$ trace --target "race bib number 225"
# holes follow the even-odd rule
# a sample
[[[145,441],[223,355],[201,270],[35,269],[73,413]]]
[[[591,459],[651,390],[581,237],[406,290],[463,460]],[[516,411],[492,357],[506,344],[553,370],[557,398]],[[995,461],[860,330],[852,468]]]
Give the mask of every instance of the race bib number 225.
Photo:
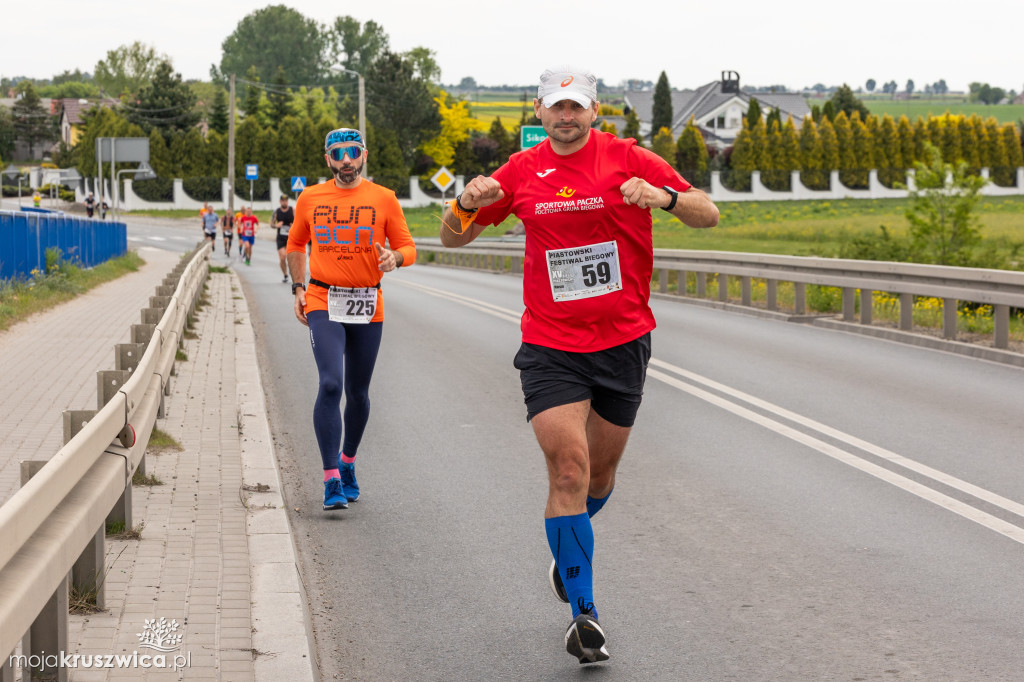
[[[374,316],[377,299],[377,288],[358,288],[352,289],[336,287],[330,287],[328,297],[328,311],[330,321],[360,324],[368,324]]]

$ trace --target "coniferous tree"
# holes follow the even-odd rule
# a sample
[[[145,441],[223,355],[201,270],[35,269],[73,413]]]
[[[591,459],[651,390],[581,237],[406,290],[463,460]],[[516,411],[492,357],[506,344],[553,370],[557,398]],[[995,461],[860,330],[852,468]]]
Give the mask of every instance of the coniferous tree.
[[[837,142],[840,177],[841,183],[848,188],[858,187],[858,176],[854,171],[858,168],[853,146],[853,137],[849,118],[845,112],[838,112],[833,123]]]
[[[799,143],[800,153],[801,180],[802,184],[810,189],[820,190],[828,188],[828,173],[823,170],[821,142],[817,126],[811,117],[806,117],[801,127]]]
[[[668,127],[663,127],[659,129],[652,142],[652,151],[665,160],[669,164],[674,166],[675,160],[675,143]]]
[[[728,189],[735,191],[749,191],[751,187],[751,172],[757,169],[757,156],[755,152],[749,122],[744,119],[742,128],[735,139],[731,156],[731,168],[728,174],[723,175],[723,182]]]
[[[990,116],[983,121],[984,136],[983,137],[985,149],[982,153],[983,166],[990,168],[991,177],[995,180],[995,172],[997,167],[1005,164],[1006,158],[1005,149],[1003,149],[1002,138],[998,121],[995,117]]]
[[[270,116],[274,125],[279,125],[290,112],[291,93],[287,85],[287,77],[284,68],[278,65],[273,81],[273,87],[269,90],[267,96],[270,103]]]
[[[863,188],[869,188],[869,170],[875,167],[873,155],[873,145],[868,128],[862,120],[860,114],[855,111],[850,117],[851,142],[853,146],[854,170],[854,187]]]
[[[874,149],[874,164],[878,171],[878,179],[884,186],[892,188],[897,182],[901,183],[905,181],[902,174],[901,150],[896,123],[889,114],[885,114],[878,127],[878,133],[873,137]]]
[[[963,158],[959,127],[957,117],[947,113],[942,119],[940,123],[941,129],[941,144],[940,149],[945,163],[955,164]]]
[[[640,134],[640,121],[635,111],[631,110],[626,116],[626,121],[623,133],[623,138],[631,138],[637,141],[638,146],[643,146]]]
[[[682,131],[676,143],[676,167],[689,182],[702,186],[707,186],[709,182],[707,174],[708,168],[708,154],[706,144],[692,116]]]
[[[974,125],[970,119],[966,116],[962,115],[958,117],[957,124],[958,134],[960,141],[960,157],[967,165],[970,172],[977,173],[980,167],[979,144]]]
[[[831,171],[839,169],[839,145],[838,140],[833,123],[827,118],[823,118],[819,126],[818,132],[820,141],[822,165],[822,169],[825,175],[826,180],[824,184],[824,188],[830,187],[831,183]]]
[[[152,81],[142,86],[134,104],[128,106],[128,119],[146,131],[156,128],[160,129],[165,135],[173,131],[187,131],[199,122],[201,114],[195,110],[197,98],[194,92],[183,81],[180,73],[175,73],[170,61],[164,61],[156,66]]]
[[[744,118],[752,131],[756,122],[762,120],[762,111],[760,103],[757,99],[752,97],[750,100],[747,111]]]
[[[409,170],[405,163],[397,134],[393,131],[368,124],[367,141],[371,156],[375,164],[371,167],[374,182],[389,188],[402,196],[407,196],[409,192]]]
[[[12,110],[14,137],[23,141],[28,145],[30,156],[35,156],[36,148],[39,143],[55,140],[57,136],[54,124],[54,117],[49,114],[41,103],[41,99],[30,81],[21,88],[21,96],[13,105]]]
[[[931,137],[931,133],[930,124],[921,117],[919,115],[914,124],[913,134],[914,146],[914,152],[912,157],[907,160],[910,162],[909,168],[913,167],[913,164],[925,158],[925,144],[930,143]]]
[[[899,153],[898,160],[894,161],[894,168],[899,168],[904,178],[905,176],[905,171],[913,166],[915,158],[915,136],[914,129],[906,115],[901,115],[897,125],[897,132],[899,147]]]
[[[652,138],[661,132],[661,128],[666,128],[671,129],[673,121],[673,110],[671,96],[671,91],[666,73],[662,71],[655,87],[653,96],[651,128],[652,132]]]
[[[177,177],[177,169],[173,163],[163,134],[158,129],[154,128],[150,131],[149,140],[149,154],[150,158],[149,163],[157,175],[162,178],[172,178]]]
[[[229,109],[227,101],[227,94],[223,88],[218,87],[215,92],[208,121],[210,129],[223,134],[227,133],[229,125],[228,117],[229,115]]]
[[[788,183],[779,163],[780,151],[782,141],[781,132],[776,123],[768,117],[765,122],[764,149],[760,166],[762,184],[769,189],[776,191],[786,191]]]
[[[852,118],[852,113],[858,112],[863,122],[870,114],[867,108],[854,94],[852,90],[847,84],[844,84],[833,93],[831,100],[836,116],[840,112],[845,112],[848,118]]]
[[[775,168],[781,174],[780,185],[792,189],[790,182],[792,171],[800,170],[800,141],[793,118],[789,116],[779,132],[778,143],[774,161]]]
[[[837,113],[833,104],[832,101],[826,101],[822,107],[822,116],[830,121],[834,123],[835,118]]]
[[[1003,144],[1003,148],[1006,155],[1006,164],[1004,173],[1000,178],[1001,183],[1005,186],[1012,186],[1017,167],[1024,166],[1024,151],[1022,151],[1020,134],[1018,128],[1012,123],[1006,123],[1001,128]]]
[[[988,156],[989,149],[984,121],[979,114],[973,114],[969,119],[971,125],[973,129],[974,138],[977,142],[978,162],[978,168],[991,166]]]
[[[261,115],[261,108],[263,97],[263,91],[258,71],[254,65],[247,72],[246,78],[249,82],[246,87],[243,105],[246,117],[262,124]]]

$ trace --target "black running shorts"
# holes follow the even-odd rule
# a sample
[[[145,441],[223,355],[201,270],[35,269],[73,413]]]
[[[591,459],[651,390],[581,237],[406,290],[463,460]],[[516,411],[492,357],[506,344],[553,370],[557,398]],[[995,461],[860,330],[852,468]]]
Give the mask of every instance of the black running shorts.
[[[602,351],[583,353],[558,350],[524,342],[514,359],[514,365],[520,372],[528,421],[544,410],[589,399],[595,412],[610,423],[623,427],[632,427],[641,402],[648,363],[651,356],[651,341],[649,332],[634,340]]]
[[[288,236],[284,235],[278,234],[276,238],[277,249],[282,249],[287,247],[288,240]]]

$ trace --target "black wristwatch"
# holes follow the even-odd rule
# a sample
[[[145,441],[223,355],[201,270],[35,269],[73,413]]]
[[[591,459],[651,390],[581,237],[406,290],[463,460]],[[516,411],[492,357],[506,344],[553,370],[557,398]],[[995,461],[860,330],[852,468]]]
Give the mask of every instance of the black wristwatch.
[[[295,282],[291,284],[292,292],[293,296],[298,288],[303,288],[301,289],[306,290],[305,284],[300,282]]]
[[[661,208],[666,211],[671,212],[674,208],[677,202],[678,196],[678,192],[671,187],[666,185],[662,189],[669,193],[671,197],[670,203],[666,206]]]
[[[456,196],[455,203],[459,210],[469,213],[473,213],[479,210],[475,208],[473,209],[468,209],[464,207],[461,203],[460,198],[461,200],[462,193]]]

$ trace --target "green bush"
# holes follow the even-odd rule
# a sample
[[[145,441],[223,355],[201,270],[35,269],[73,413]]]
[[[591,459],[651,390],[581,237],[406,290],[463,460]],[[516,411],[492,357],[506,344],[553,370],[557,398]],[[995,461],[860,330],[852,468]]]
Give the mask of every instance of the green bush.
[[[187,196],[197,201],[209,202],[212,201],[220,202],[222,198],[221,192],[222,188],[222,182],[221,178],[211,177],[195,177],[183,179],[183,190]]]
[[[807,303],[810,309],[816,311],[824,313],[832,313],[841,311],[842,307],[842,294],[841,289],[834,287],[830,287],[818,285],[810,285],[807,289]]]
[[[146,201],[157,202],[168,202],[173,201],[173,179],[169,178],[157,178],[152,180],[142,180],[133,182],[133,190],[138,197]]]

